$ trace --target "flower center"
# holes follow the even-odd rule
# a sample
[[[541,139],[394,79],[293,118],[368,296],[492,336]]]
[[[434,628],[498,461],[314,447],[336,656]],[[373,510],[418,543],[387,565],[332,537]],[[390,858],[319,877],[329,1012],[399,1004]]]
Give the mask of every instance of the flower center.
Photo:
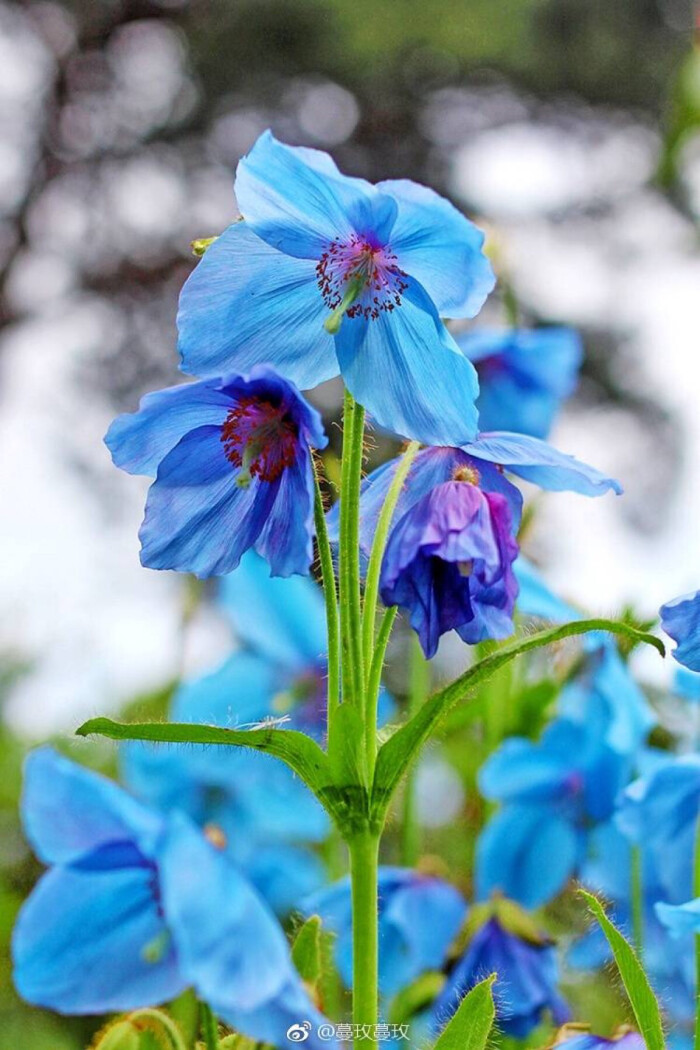
[[[317,283],[326,304],[331,311],[336,311],[344,305],[343,313],[350,317],[362,317],[373,320],[378,318],[381,312],[390,312],[401,305],[403,293],[407,287],[406,274],[398,267],[395,256],[388,248],[371,244],[367,239],[354,235],[345,243],[335,240],[329,244],[316,267]]]
[[[221,438],[226,456],[234,467],[241,468],[236,482],[242,487],[247,487],[254,476],[266,482],[277,480],[286,468],[295,462],[297,451],[298,429],[285,408],[254,398],[241,398],[235,407],[231,409],[222,427]]]
[[[468,465],[464,465],[456,468],[453,475],[453,479],[458,482],[465,482],[474,485],[478,485],[480,481],[480,473],[475,467]]]

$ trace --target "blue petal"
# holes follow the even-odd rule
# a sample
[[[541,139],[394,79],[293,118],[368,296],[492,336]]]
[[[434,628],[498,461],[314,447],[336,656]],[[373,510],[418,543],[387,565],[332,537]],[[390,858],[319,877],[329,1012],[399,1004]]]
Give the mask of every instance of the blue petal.
[[[162,830],[162,822],[115,783],[70,761],[49,748],[45,747],[31,752],[25,763],[25,775],[21,809],[24,830],[37,856],[46,863],[69,863],[109,843],[134,841],[146,855],[152,854],[154,842]]]
[[[319,153],[287,146],[279,142],[268,131],[262,134],[249,153],[238,164],[235,185],[236,197],[245,219],[257,235],[273,247],[291,256],[317,261],[334,238],[346,243],[355,233],[375,232],[383,241],[390,231],[398,209],[392,198],[380,193],[364,180],[346,177],[332,167],[332,163],[319,161]]]
[[[327,637],[324,600],[319,588],[311,579],[297,576],[287,579],[270,577],[269,567],[263,559],[251,552],[243,557],[237,570],[221,580],[219,593],[221,606],[229,618],[239,639],[272,662],[292,671],[300,671],[312,665],[319,665],[324,661],[327,648]]]
[[[159,463],[175,446],[186,433],[199,426],[223,424],[231,407],[231,399],[222,388],[222,381],[217,378],[205,382],[187,383],[151,393],[142,398],[138,412],[120,415],[110,426],[105,439],[115,465],[132,474],[156,475]]]
[[[178,968],[174,952],[152,888],[153,872],[145,867],[95,873],[56,868],[42,877],[20,912],[13,936],[14,980],[19,993],[30,1003],[68,1014],[100,1014],[154,1005],[177,996],[188,984]],[[148,961],[148,949],[161,945],[162,954],[157,961]]]
[[[391,234],[391,248],[402,270],[419,281],[433,301],[440,315],[455,318],[470,318],[475,316],[494,287],[495,278],[490,262],[482,251],[484,234],[468,220],[447,200],[428,188],[408,180],[390,180],[377,184],[379,189],[392,195],[398,201],[398,215]]]
[[[700,897],[681,905],[672,905],[662,902],[657,902],[655,906],[656,913],[661,922],[666,926],[674,937],[682,937],[694,933],[700,933]]]
[[[679,597],[661,607],[660,612],[662,629],[678,644],[672,654],[677,661],[692,671],[700,671],[700,591]]]
[[[564,622],[576,620],[581,618],[580,613],[555,595],[547,586],[541,576],[532,563],[521,554],[515,563],[514,568],[515,574],[519,584],[518,610],[523,613],[543,619],[555,622]]]
[[[174,721],[193,722],[218,725],[233,728],[244,727],[260,721],[271,713],[273,697],[279,688],[279,679],[274,665],[261,656],[247,652],[235,652],[215,670],[209,674],[185,681],[177,690],[173,699],[171,714]]]
[[[299,901],[322,886],[326,879],[325,866],[319,857],[309,849],[294,845],[254,841],[240,843],[233,840],[233,858],[260,895],[277,915],[285,916],[298,907]]]
[[[272,575],[286,577],[296,574],[307,575],[313,560],[314,510],[314,485],[311,453],[306,446],[300,444],[295,462],[285,469],[279,480],[275,499],[268,511],[266,519],[254,546],[256,551],[268,561]]]
[[[313,387],[339,373],[332,337],[322,328],[328,309],[318,288],[314,261],[294,258],[277,251],[254,234],[248,223],[240,222],[231,226],[211,245],[182,289],[177,320],[182,371],[198,375],[219,375],[231,371],[246,371],[256,364],[270,362],[303,389]]]
[[[619,483],[570,455],[560,452],[539,439],[528,436],[501,432],[480,434],[477,440],[465,446],[465,450],[472,456],[498,464],[515,474],[547,490],[556,491],[571,491],[590,496],[599,496],[610,490],[619,495],[623,491]]]
[[[283,1042],[289,1023],[309,1018],[319,1024],[323,1020],[311,1003],[293,967],[285,937],[277,920],[252,887],[226,858],[183,821],[174,820],[160,855],[164,907],[177,944],[182,971],[200,994],[225,1021],[239,1029],[244,1035],[278,1045]]]
[[[201,427],[186,435],[161,463],[156,480],[149,490],[144,521],[140,531],[142,565],[156,569],[176,569],[203,577],[230,572],[236,568],[243,553],[257,541],[274,502],[279,482],[261,482],[255,476],[246,488],[236,485],[236,472],[226,457],[220,439],[220,427]]]
[[[548,749],[542,744],[518,737],[511,737],[503,742],[499,748],[489,757],[479,772],[479,787],[485,798],[505,801],[516,800],[526,802],[545,802],[558,800],[572,770],[571,755]]]
[[[538,907],[560,893],[574,872],[582,851],[582,842],[579,834],[572,824],[545,807],[514,804],[505,807],[490,820],[478,840],[476,864],[477,899],[486,899],[496,890],[528,907]]]
[[[674,677],[674,692],[680,697],[688,701],[695,702],[700,701],[700,674],[689,670],[681,666],[678,668]]]
[[[382,311],[377,319],[367,320],[361,317],[345,318],[335,339],[338,358],[343,378],[356,400],[364,406],[379,425],[403,436],[433,445],[463,445],[476,437],[477,414],[474,402],[479,391],[475,369],[459,352],[422,288],[409,277],[401,305],[391,312]]]

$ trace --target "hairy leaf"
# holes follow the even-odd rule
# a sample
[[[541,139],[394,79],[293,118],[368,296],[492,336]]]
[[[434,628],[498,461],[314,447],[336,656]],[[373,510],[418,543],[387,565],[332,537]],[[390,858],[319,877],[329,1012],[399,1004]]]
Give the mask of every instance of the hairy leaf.
[[[473,988],[462,1000],[457,1010],[440,1035],[433,1050],[485,1050],[495,1016],[492,986],[496,978],[496,974],[492,974]]]

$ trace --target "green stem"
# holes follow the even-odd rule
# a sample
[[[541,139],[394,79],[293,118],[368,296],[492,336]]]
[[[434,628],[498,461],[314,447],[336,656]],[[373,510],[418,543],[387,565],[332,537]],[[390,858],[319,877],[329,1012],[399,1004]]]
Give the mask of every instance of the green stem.
[[[370,781],[372,780],[377,753],[377,716],[378,700],[386,650],[396,616],[398,611],[397,607],[393,607],[386,610],[382,619],[371,661],[368,684],[366,692],[366,705],[364,717],[365,750]]]
[[[206,1050],[218,1050],[219,1041],[218,1034],[218,1024],[215,1016],[208,1004],[204,1002],[200,1002],[200,1017],[201,1031],[205,1044]]]
[[[642,853],[639,845],[632,845],[631,850],[631,896],[633,941],[639,959],[643,962],[644,928],[644,907],[643,884]]]
[[[363,650],[365,667],[370,668],[374,643],[376,614],[381,566],[392,520],[400,494],[411,466],[420,447],[419,443],[414,441],[409,443],[396,469],[382,507],[372,545],[366,578],[363,619]]]
[[[342,700],[361,706],[364,687],[360,577],[359,526],[359,508],[364,436],[364,411],[346,389],[344,405],[344,426],[339,533],[340,548],[339,559],[340,622],[342,646]]]
[[[696,933],[694,937],[695,945],[695,967],[696,989],[696,1006],[694,1036],[694,1050],[700,1050],[700,933]],[[693,898],[700,898],[700,813],[697,820],[693,867]]]
[[[415,795],[415,767],[411,766],[408,771],[404,783],[403,812],[401,830],[401,864],[410,867],[414,867],[420,854],[420,828],[416,818]],[[430,666],[423,653],[417,636],[413,635],[411,641],[410,681],[408,711],[409,719],[414,716],[427,698],[430,687]]]
[[[353,1021],[357,1034],[353,1044],[355,1050],[373,1050],[376,1046],[376,1027],[378,1019],[378,892],[377,888],[379,836],[367,831],[349,841],[351,874],[353,921]]]
[[[328,536],[323,499],[317,465],[314,461],[315,496],[314,509],[316,533],[325,602],[328,639],[328,685],[327,704],[328,732],[339,702],[340,694],[340,670],[339,623],[336,582],[331,548]]]

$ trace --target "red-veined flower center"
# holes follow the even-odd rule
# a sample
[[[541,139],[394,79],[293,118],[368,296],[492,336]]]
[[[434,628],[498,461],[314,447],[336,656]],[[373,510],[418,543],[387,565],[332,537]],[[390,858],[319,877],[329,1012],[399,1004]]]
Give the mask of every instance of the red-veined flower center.
[[[345,311],[347,317],[361,316],[367,319],[377,319],[382,311],[392,311],[401,305],[403,293],[407,287],[406,274],[398,267],[395,255],[386,247],[373,245],[367,240],[354,234],[345,244],[335,240],[329,244],[316,267],[317,283],[325,302],[331,311],[338,310],[350,290],[352,300]]]
[[[254,398],[242,398],[228,414],[221,431],[221,439],[226,456],[234,467],[242,468],[237,482],[243,486],[249,484],[253,476],[268,482],[277,480],[286,468],[295,463],[298,445],[298,429],[284,406],[279,406]]]

